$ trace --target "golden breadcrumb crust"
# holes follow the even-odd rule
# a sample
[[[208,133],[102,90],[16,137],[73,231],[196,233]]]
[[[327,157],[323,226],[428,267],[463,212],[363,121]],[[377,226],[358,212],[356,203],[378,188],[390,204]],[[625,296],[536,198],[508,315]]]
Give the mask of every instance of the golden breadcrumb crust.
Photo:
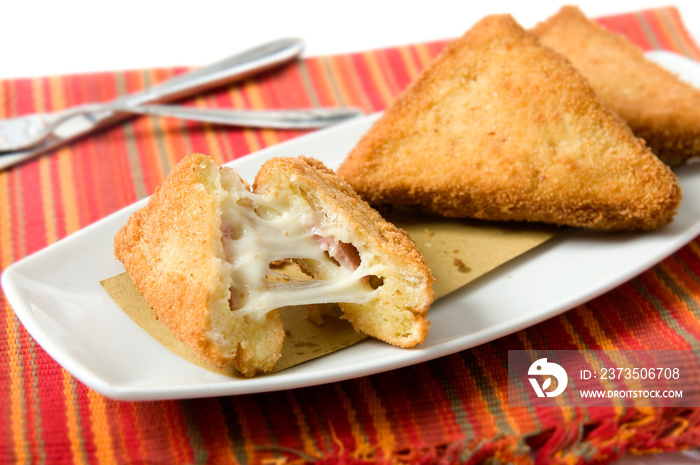
[[[207,156],[196,154],[182,160],[151,197],[146,206],[133,214],[114,238],[115,253],[156,315],[174,335],[194,349],[200,356],[219,366],[232,365],[247,376],[271,370],[281,355],[284,331],[278,311],[274,310],[263,316],[245,315],[230,309],[232,278],[227,272],[222,241],[222,203],[228,194],[222,187],[220,167]],[[269,160],[261,169],[255,181],[255,189],[259,194],[275,196],[301,196],[331,224],[352,238],[364,259],[382,261],[388,270],[377,299],[367,305],[342,304],[347,317],[358,330],[401,347],[409,347],[424,341],[429,328],[426,312],[431,302],[433,277],[423,258],[407,234],[387,222],[334,173],[318,161],[301,157]]]
[[[483,19],[464,35],[448,44],[445,50],[389,108],[356,145],[338,171],[363,198],[376,205],[401,205],[419,207],[451,217],[472,217],[491,220],[530,221],[608,230],[645,230],[657,228],[671,222],[682,196],[675,175],[635,136],[621,118],[602,103],[580,73],[563,56],[542,45],[508,15],[493,15]]]
[[[281,353],[284,331],[277,310],[262,317],[243,316],[229,309],[231,278],[224,274],[220,205],[224,194],[221,187],[218,165],[205,155],[195,154],[184,159],[175,166],[163,185],[151,196],[146,207],[134,213],[114,238],[115,255],[121,261],[140,292],[152,308],[156,316],[174,335],[194,349],[199,355],[218,366],[233,365],[244,374],[250,376],[258,372],[271,370]]]
[[[432,284],[434,279],[423,257],[408,234],[388,222],[357,195],[349,185],[319,161],[312,158],[298,157],[294,158],[277,158],[267,161],[260,169],[253,184],[253,192],[264,195],[291,195],[305,199],[314,210],[322,214],[323,229],[329,229],[339,235],[344,234],[351,238],[362,259],[381,263],[386,270],[378,297],[367,305],[340,303],[344,315],[359,331],[397,346],[408,347],[424,342],[430,327],[426,315],[433,298]]]
[[[588,79],[594,89],[605,103],[624,118],[636,135],[644,139],[653,152],[669,165],[677,165],[691,158],[700,156],[700,90],[681,80],[673,73],[646,58],[643,51],[626,38],[604,28],[586,17],[576,6],[565,6],[556,14],[532,29],[542,43],[565,55]]]

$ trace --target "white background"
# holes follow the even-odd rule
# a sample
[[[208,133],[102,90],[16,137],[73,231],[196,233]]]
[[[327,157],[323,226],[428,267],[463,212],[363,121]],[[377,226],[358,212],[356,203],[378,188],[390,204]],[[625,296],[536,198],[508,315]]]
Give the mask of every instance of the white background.
[[[238,51],[268,40],[290,36],[302,37],[306,43],[306,55],[320,55],[356,51],[415,42],[456,37],[485,15],[493,13],[510,13],[527,28],[555,13],[565,1],[442,0],[411,1],[353,0],[342,2],[330,0],[248,0],[244,1],[202,0],[125,0],[119,1],[59,0],[0,0],[0,78],[23,77],[168,66],[198,66],[217,61]],[[586,14],[594,16],[665,6],[672,2],[661,0],[611,0],[607,1],[582,1],[577,3]],[[700,2],[686,0],[673,3],[681,10],[687,26],[697,40],[700,36]]]

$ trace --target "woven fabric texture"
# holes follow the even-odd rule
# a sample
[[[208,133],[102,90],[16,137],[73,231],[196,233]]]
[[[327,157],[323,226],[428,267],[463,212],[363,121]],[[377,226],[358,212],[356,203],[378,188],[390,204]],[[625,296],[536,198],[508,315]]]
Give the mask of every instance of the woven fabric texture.
[[[175,401],[123,402],[106,399],[74,379],[34,342],[0,294],[0,463],[95,464],[266,463],[605,463],[626,452],[647,453],[700,446],[700,409],[562,407],[558,409],[509,409],[507,401],[507,350],[512,349],[700,349],[700,240],[696,239],[666,260],[604,295],[545,322],[496,341],[437,360],[373,376],[314,387],[253,395]],[[0,269],[71,234],[154,191],[177,161],[194,151],[209,154],[222,163],[300,135],[302,131],[240,129],[141,116],[26,163],[0,173]],[[442,49],[446,42],[436,42],[344,55],[309,58],[185,102],[200,107],[273,108],[342,105],[361,107],[368,113],[384,109]],[[184,71],[181,67],[0,81],[0,119],[34,112],[54,111],[87,102],[107,100],[135,91]],[[700,60],[700,52],[686,31],[676,8],[665,8],[599,19],[602,24],[625,35],[645,49],[666,49]]]

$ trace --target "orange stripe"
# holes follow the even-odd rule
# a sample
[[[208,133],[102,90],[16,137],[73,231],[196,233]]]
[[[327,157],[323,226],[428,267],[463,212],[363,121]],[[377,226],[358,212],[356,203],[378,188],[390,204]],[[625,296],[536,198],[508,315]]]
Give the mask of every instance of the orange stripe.
[[[636,284],[643,297],[652,307],[656,316],[655,320],[657,331],[650,333],[657,336],[665,334],[668,342],[673,342],[673,346],[678,349],[685,348],[690,349],[695,341],[688,338],[687,334],[683,335],[684,331],[678,325],[678,323],[665,305],[665,301],[663,297],[668,295],[666,285],[659,277],[655,271],[651,270],[640,275],[633,283]],[[648,346],[650,341],[646,341]]]
[[[262,96],[259,84],[252,80],[247,80],[244,86],[244,90],[249,98],[252,108],[257,109],[264,109],[266,106]],[[258,131],[264,142],[264,147],[268,147],[276,144],[280,142],[276,131],[274,130],[265,128]]]
[[[434,54],[430,50],[426,44],[416,44],[413,48],[417,56],[420,69],[422,70],[428,67],[435,59]]]
[[[28,461],[27,450],[25,412],[24,409],[24,398],[25,394],[23,384],[22,363],[20,359],[20,346],[18,329],[19,323],[14,314],[7,305],[6,307],[5,320],[6,334],[6,340],[8,345],[9,371],[10,386],[9,387],[10,406],[11,418],[12,444],[15,457],[18,462]]]
[[[173,118],[148,117],[152,130],[150,137],[153,141],[159,156],[157,157],[160,163],[163,180],[172,168],[180,159],[189,154],[189,150],[182,148],[182,144],[184,131],[184,122]]]
[[[163,421],[166,428],[168,440],[172,446],[170,450],[174,459],[173,463],[183,463],[191,461],[189,450],[189,446],[186,442],[186,429],[182,422],[182,417],[178,402],[174,401],[160,402],[162,411]]]
[[[142,458],[147,456],[147,448],[145,443],[149,439],[144,433],[144,429],[148,429],[151,425],[152,419],[149,409],[149,405],[142,405],[138,403],[128,403],[122,410],[122,415],[129,417],[126,421],[129,426],[127,431],[130,437],[129,446],[129,455],[133,461],[137,462]],[[144,428],[143,424],[148,425]]]
[[[244,139],[248,148],[247,153],[256,152],[262,148],[256,136],[256,131],[249,128],[242,128]],[[245,99],[245,97],[242,91],[243,86],[236,86],[231,88],[230,95],[234,108],[250,108]],[[239,157],[246,154],[235,153],[233,157]]]
[[[43,112],[47,111],[45,107],[44,95],[43,88],[43,79],[37,78],[33,78],[31,81],[32,90],[33,108],[33,112]]]
[[[599,350],[614,349],[614,345],[611,346],[610,340],[607,338],[595,319],[591,317],[590,311],[585,304],[580,306],[576,309],[577,313],[581,315],[581,318],[589,329],[590,334],[593,336],[598,346],[593,348],[581,337],[579,332],[574,326],[569,319],[564,316],[558,319],[564,328],[571,342],[578,350],[582,352],[587,363],[596,367],[599,363],[593,356],[591,350]],[[601,384],[607,384],[606,388],[611,388],[609,380],[605,381],[601,380]]]
[[[50,170],[50,159],[47,157],[40,157],[38,161],[39,165],[39,173],[41,181],[41,192],[43,207],[46,236],[46,245],[52,244],[58,240],[56,221],[56,215],[55,206],[53,200],[53,189]]]
[[[619,350],[626,349],[608,337],[604,328],[600,325],[597,317],[591,310],[588,305],[583,304],[576,309],[595,340],[597,344],[596,350]],[[576,330],[568,318],[559,318],[565,328],[567,333],[572,341],[584,355],[586,362],[593,366],[598,366],[600,362],[596,359],[591,351],[591,347],[580,337],[580,332]],[[628,357],[619,355],[617,360],[618,366],[632,366]],[[605,381],[601,380],[601,384],[605,385],[605,389],[614,389],[619,388],[614,381],[610,380]],[[621,409],[616,412],[621,413],[625,410],[619,407],[614,407]],[[630,384],[637,384],[632,381]]]
[[[68,434],[70,441],[70,448],[73,458],[73,463],[87,463],[87,458],[85,450],[78,404],[75,381],[67,371],[63,370],[63,390],[65,401],[66,410],[65,410]]]
[[[683,54],[682,47],[680,43],[676,39],[672,32],[668,30],[664,23],[663,19],[659,17],[658,12],[652,11],[648,11],[643,14],[647,24],[650,29],[652,34],[659,40],[660,48]]]
[[[256,420],[265,417],[259,406],[258,398],[254,397],[248,398],[245,401],[237,397],[232,399],[233,404],[235,411],[234,417],[238,420],[244,445],[245,452],[250,462],[256,462],[257,449],[256,444],[267,444],[269,441],[269,434],[268,425]]]
[[[406,62],[401,55],[401,53],[398,53],[400,60],[395,60],[394,55],[401,50],[399,49],[395,51],[389,50],[382,50],[374,55],[377,59],[377,63],[392,95],[392,102],[405,88],[404,82],[408,85],[409,77],[409,73],[406,67]]]
[[[541,429],[542,425],[536,411],[530,407],[527,407],[528,415],[521,415],[520,417],[523,424],[522,428],[531,431]],[[530,351],[536,350],[531,339],[528,335],[528,331],[520,331],[515,334],[518,340],[522,346],[521,350]]]
[[[691,57],[697,60],[700,60],[700,49],[688,32],[679,12],[676,8],[670,8],[665,10],[664,10],[662,15],[667,22],[667,26],[671,29],[682,44],[687,54]]]
[[[368,457],[373,453],[373,449],[366,434],[365,433],[357,411],[353,403],[343,389],[341,383],[335,383],[333,388],[340,401],[342,408],[346,412],[346,416],[352,432],[352,436],[355,441],[354,455],[361,457]]]
[[[14,261],[15,257],[13,251],[12,242],[13,216],[11,213],[11,202],[2,200],[0,203],[0,258],[3,270]],[[9,178],[11,171],[6,170],[0,173],[0,199],[11,199],[9,184]]]
[[[308,94],[313,106],[331,106],[341,104],[339,94],[330,79],[328,73],[323,72],[323,58],[310,58],[299,63],[298,68],[303,80],[305,93]]]
[[[436,439],[443,438],[443,440],[448,441],[461,437],[461,431],[456,423],[455,413],[452,409],[445,388],[437,378],[435,371],[431,369],[431,365],[427,364],[420,364],[414,367],[418,376],[426,385],[425,392],[428,393],[427,397],[431,400],[432,410],[434,410],[440,424],[440,428],[433,428],[429,431],[425,431],[421,426],[421,421],[420,417],[416,422],[413,412],[407,412],[410,416],[411,429],[415,430],[415,434],[424,438],[420,441],[420,445],[429,443],[424,439],[425,435]],[[388,386],[390,390],[392,386]]]
[[[667,14],[669,10],[649,10],[645,16],[648,20],[650,25],[657,36],[662,35],[664,48],[667,48],[671,50],[687,56],[693,56],[693,47],[687,47],[687,44],[679,34],[683,32],[683,28],[678,24],[675,30],[668,24],[669,18]]]
[[[335,82],[346,105],[358,107],[368,112],[373,110],[373,106],[367,96],[362,90],[360,81],[352,64],[350,57],[344,55],[340,56],[335,56],[321,59],[328,71],[322,72],[319,69],[320,74],[328,74],[330,79]]]
[[[224,162],[224,159],[219,141],[220,141],[219,132],[210,124],[202,124],[202,130],[204,134],[204,138],[206,142],[206,146],[209,148],[207,155],[212,156],[215,161],[220,164]]]
[[[630,331],[630,329],[625,323],[624,314],[619,311],[605,319],[606,324],[613,336],[619,338],[616,343],[616,348],[620,349],[637,350],[645,347],[644,341],[640,339],[636,331]],[[619,306],[621,298],[618,296],[632,291],[627,287],[620,287],[617,293],[604,294],[594,301],[589,303],[591,314],[601,315],[600,310],[607,307],[615,308]],[[588,309],[587,305],[580,308],[584,308]]]
[[[640,313],[644,320],[655,324],[655,328],[645,335],[648,339],[651,335],[655,338],[658,337],[672,343],[673,347],[678,348],[686,346],[682,340],[677,338],[677,336],[663,319],[659,318],[659,310],[653,301],[654,295],[649,293],[651,288],[649,281],[651,277],[649,273],[644,273],[629,283],[633,290],[629,294],[628,300],[631,306],[638,308]],[[644,342],[645,347],[649,347],[650,339]]]
[[[499,384],[499,380],[507,380],[507,369],[505,375],[501,366],[494,363],[494,360],[498,360],[498,356],[493,351],[493,345],[485,345],[480,347],[480,354],[474,357],[481,367],[481,373],[484,374],[491,388],[491,392],[498,401],[497,403],[492,402],[486,395],[488,391],[486,391],[480,386],[483,400],[488,403],[488,411],[491,416],[498,431],[503,431],[504,423],[518,436],[521,432],[521,425],[517,424],[513,416],[505,414],[508,409],[508,397],[507,382]],[[504,413],[504,415],[496,415],[499,411]],[[503,389],[499,389],[499,385],[506,387]]]
[[[138,118],[138,122],[142,123],[141,127],[145,128],[146,132],[141,139],[148,142],[141,146],[149,150],[145,153],[152,165],[149,174],[153,176],[150,187],[149,192],[152,192],[155,188],[163,183],[169,170],[169,166],[167,158],[159,146],[161,136],[164,132],[161,122],[166,119],[155,117],[148,117],[144,118]],[[160,80],[158,70],[150,70],[145,73],[146,81],[143,86],[148,87]]]
[[[221,403],[212,400],[207,411],[206,421],[203,422],[202,434],[206,437],[204,438],[205,446],[210,455],[209,459],[210,463],[236,464],[236,459],[233,450],[233,445],[228,434],[217,435],[217,433],[227,431],[227,420],[222,409]]]
[[[376,435],[375,439],[376,443],[375,447],[382,451],[386,456],[390,456],[394,452],[396,445],[396,439],[391,428],[391,423],[388,421],[386,409],[383,405],[381,399],[377,394],[369,379],[370,378],[359,378],[354,381],[368,407],[372,425]],[[367,431],[367,425],[363,428]]]
[[[99,463],[110,464],[116,462],[112,447],[112,436],[110,431],[106,405],[105,399],[100,395],[93,391],[89,391],[87,395],[89,403],[90,422],[95,450],[95,455]]]
[[[382,98],[385,105],[387,105],[393,101],[396,94],[396,92],[392,90],[391,85],[383,74],[381,64],[380,66],[377,56],[373,53],[367,52],[362,54],[372,78],[372,82],[378,90]]]
[[[697,242],[693,241],[688,244],[687,247],[699,260],[700,258],[700,244]]]
[[[64,86],[63,79],[58,76],[48,77],[49,81],[48,86],[49,95],[47,100],[45,103],[47,111],[59,111],[65,109],[67,106],[64,91]]]
[[[656,270],[663,272],[672,280],[673,287],[660,276],[658,276],[659,288],[663,290],[663,295],[661,298],[668,310],[670,318],[673,318],[674,324],[686,331],[690,332],[687,339],[692,340],[696,339],[700,333],[700,320],[694,317],[695,313],[690,304],[697,308],[697,302],[691,300],[693,295],[698,295],[698,287],[694,284],[689,275],[675,258],[671,258],[666,260],[657,266]]]
[[[58,150],[57,156],[61,198],[62,202],[65,221],[66,234],[70,234],[79,230],[81,226],[80,215],[77,207],[78,203],[75,187],[76,184],[73,172],[73,163],[70,149],[64,147]]]
[[[295,396],[289,391],[285,391],[285,397],[294,414],[295,421],[299,435],[304,445],[304,452],[311,457],[320,457],[319,450],[316,446],[312,433],[309,428],[308,424],[306,420],[306,415]]]
[[[467,364],[467,360],[471,360],[471,356],[474,352],[464,352],[458,357],[459,363],[455,363],[451,372],[453,375],[452,379],[460,388],[456,390],[460,394],[460,399],[463,405],[463,409],[469,420],[470,425],[473,429],[474,437],[488,437],[492,436],[498,432],[495,420],[488,407],[488,403],[483,395],[474,374],[474,370]]]
[[[13,94],[8,91],[12,81],[7,80],[0,80],[0,117],[4,118],[8,117],[12,115],[12,113],[8,111],[10,107],[9,100]]]
[[[405,46],[398,49],[407,72],[410,78],[411,82],[415,80],[419,74],[421,70],[421,66],[415,61],[415,56],[413,51],[416,47],[411,47]]]

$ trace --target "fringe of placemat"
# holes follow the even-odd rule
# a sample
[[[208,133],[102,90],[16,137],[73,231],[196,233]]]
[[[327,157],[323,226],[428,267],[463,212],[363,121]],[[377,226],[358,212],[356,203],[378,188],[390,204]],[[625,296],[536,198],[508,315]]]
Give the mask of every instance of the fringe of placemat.
[[[262,462],[272,465],[392,465],[402,464],[421,465],[435,464],[446,465],[493,465],[498,464],[521,465],[575,465],[606,464],[620,459],[627,453],[641,455],[686,450],[700,444],[700,409],[690,408],[648,408],[630,410],[619,418],[584,424],[571,423],[527,437],[504,437],[491,442],[483,440],[464,440],[428,447],[410,448],[385,455],[379,450],[358,453],[339,447],[337,451],[323,457],[313,457],[290,450],[277,450],[276,457]]]

